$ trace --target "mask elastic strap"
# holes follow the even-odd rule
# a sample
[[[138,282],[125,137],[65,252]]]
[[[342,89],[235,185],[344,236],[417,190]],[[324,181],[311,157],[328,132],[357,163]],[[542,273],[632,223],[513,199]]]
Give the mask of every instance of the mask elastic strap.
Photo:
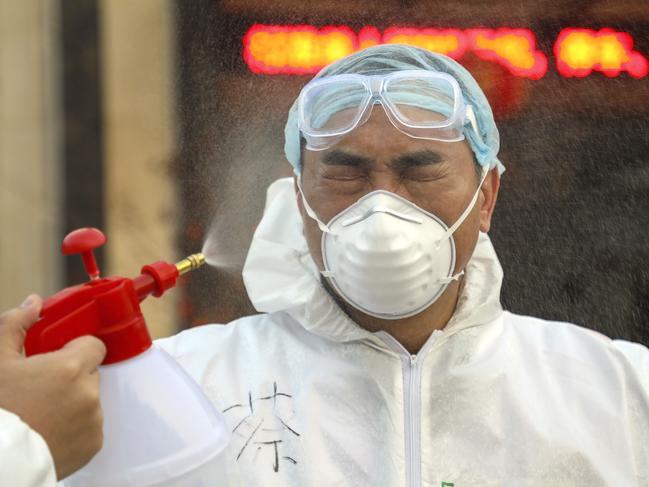
[[[298,189],[301,196],[302,202],[306,212],[308,216],[312,219],[317,223],[319,228],[322,232],[327,233],[333,234],[329,227],[320,220],[315,212],[308,203],[304,195],[301,185],[301,175],[296,175]]]
[[[439,240],[440,243],[444,241],[450,237],[464,221],[469,214],[472,210],[478,198],[481,189],[484,182],[489,171],[488,166],[484,166],[482,172],[482,176],[478,187],[471,201],[465,210],[458,219],[447,231]]]
[[[437,282],[444,284],[448,284],[459,279],[466,272],[463,270],[452,276],[444,278],[440,278]]]

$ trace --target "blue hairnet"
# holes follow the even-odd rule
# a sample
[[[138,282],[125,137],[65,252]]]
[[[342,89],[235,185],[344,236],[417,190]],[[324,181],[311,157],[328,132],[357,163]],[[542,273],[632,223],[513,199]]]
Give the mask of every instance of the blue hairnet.
[[[394,44],[385,44],[364,49],[341,59],[323,68],[314,78],[319,78],[341,74],[350,74],[379,75],[397,71],[417,69],[447,73],[455,78],[461,88],[465,103],[472,106],[477,122],[480,138],[465,125],[464,133],[479,165],[491,168],[498,167],[500,174],[505,168],[497,157],[499,146],[499,135],[490,106],[483,92],[471,74],[457,62],[446,56],[413,46]],[[300,135],[297,119],[297,99],[289,111],[288,119],[285,128],[285,155],[297,174],[301,174],[301,164]]]

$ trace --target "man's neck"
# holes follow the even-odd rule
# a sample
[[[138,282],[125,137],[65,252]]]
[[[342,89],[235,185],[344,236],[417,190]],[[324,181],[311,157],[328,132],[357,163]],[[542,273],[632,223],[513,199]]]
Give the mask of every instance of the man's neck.
[[[437,301],[428,308],[417,315],[408,318],[392,320],[385,320],[370,316],[354,308],[338,296],[335,293],[325,280],[325,287],[348,316],[363,328],[371,332],[384,331],[392,336],[411,354],[416,354],[434,331],[443,329],[454,314],[459,296],[464,284],[463,276],[458,280],[451,283]]]

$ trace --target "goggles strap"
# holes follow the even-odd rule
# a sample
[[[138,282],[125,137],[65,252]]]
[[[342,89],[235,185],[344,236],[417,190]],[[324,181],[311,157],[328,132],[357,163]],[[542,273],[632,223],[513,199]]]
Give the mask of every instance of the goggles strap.
[[[466,117],[470,124],[474,132],[478,139],[478,140],[482,140],[482,137],[479,132],[476,118],[472,106],[467,104],[466,107]]]
[[[472,210],[478,198],[480,191],[488,173],[489,173],[489,166],[483,166],[482,175],[480,182],[476,191],[474,194],[472,199],[468,206],[457,220],[447,231],[440,239],[439,242],[443,242],[451,236],[464,221]]]

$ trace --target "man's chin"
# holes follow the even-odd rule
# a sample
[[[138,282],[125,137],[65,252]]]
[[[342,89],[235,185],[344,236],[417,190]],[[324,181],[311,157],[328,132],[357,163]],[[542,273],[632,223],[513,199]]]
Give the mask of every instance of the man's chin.
[[[354,314],[361,312],[352,307],[347,301],[338,294],[329,281],[329,279],[320,274],[320,281],[323,287],[332,298],[335,302],[345,313],[350,319],[354,320]]]

